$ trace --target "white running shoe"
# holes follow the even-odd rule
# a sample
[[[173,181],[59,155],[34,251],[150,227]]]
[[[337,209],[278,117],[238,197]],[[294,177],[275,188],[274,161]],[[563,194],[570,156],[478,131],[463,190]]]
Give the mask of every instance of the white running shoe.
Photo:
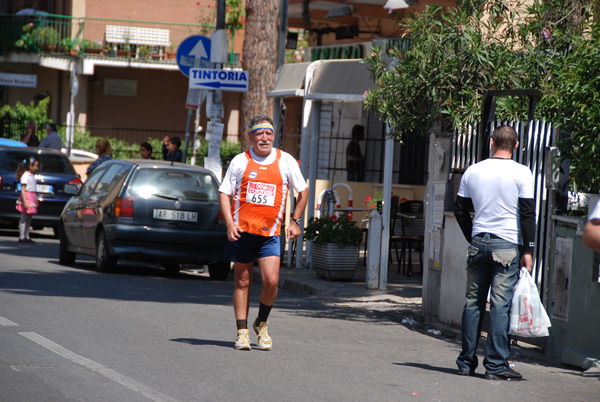
[[[253,328],[258,338],[258,347],[263,350],[270,350],[272,346],[272,340],[268,333],[267,326],[268,322],[262,322],[258,323],[255,319],[254,325],[253,323]]]
[[[237,331],[238,335],[235,341],[234,349],[238,350],[251,350],[251,346],[250,342],[249,333],[248,329],[242,329]]]

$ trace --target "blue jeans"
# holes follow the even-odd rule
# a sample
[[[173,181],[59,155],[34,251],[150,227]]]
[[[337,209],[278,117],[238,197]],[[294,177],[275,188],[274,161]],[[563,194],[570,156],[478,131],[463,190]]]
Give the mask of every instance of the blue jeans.
[[[467,285],[466,300],[462,317],[462,350],[456,362],[460,370],[468,370],[474,372],[478,364],[476,352],[486,308],[487,293],[490,288],[490,307],[488,333],[484,359],[483,363],[487,374],[498,374],[509,367],[507,360],[509,356],[509,341],[508,337],[510,308],[515,285],[518,279],[519,265],[520,261],[518,245],[511,243],[489,233],[482,233],[473,237],[471,244],[468,249],[467,270]]]

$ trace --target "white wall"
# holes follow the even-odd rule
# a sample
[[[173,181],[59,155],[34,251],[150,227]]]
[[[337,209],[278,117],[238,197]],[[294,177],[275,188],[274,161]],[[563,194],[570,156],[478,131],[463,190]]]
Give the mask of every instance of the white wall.
[[[460,328],[462,312],[465,303],[466,283],[466,264],[468,243],[465,238],[453,214],[451,213],[445,213],[445,226],[442,235],[443,240],[441,254],[443,257],[441,271],[441,282],[439,312],[439,320],[444,323]]]

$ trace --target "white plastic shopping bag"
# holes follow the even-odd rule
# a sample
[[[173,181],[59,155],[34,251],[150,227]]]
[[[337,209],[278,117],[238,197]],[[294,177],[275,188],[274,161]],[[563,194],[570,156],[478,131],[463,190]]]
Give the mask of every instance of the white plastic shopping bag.
[[[548,329],[551,325],[550,320],[541,302],[536,284],[526,268],[521,268],[520,277],[516,285],[512,301],[510,320],[510,327],[509,334],[525,337],[543,337],[549,335]]]

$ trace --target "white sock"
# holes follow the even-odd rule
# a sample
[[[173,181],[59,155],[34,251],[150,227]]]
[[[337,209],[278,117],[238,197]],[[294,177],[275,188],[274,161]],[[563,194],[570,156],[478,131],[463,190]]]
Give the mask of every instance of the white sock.
[[[20,238],[21,240],[25,239],[25,223],[23,222],[19,222],[19,228]]]

